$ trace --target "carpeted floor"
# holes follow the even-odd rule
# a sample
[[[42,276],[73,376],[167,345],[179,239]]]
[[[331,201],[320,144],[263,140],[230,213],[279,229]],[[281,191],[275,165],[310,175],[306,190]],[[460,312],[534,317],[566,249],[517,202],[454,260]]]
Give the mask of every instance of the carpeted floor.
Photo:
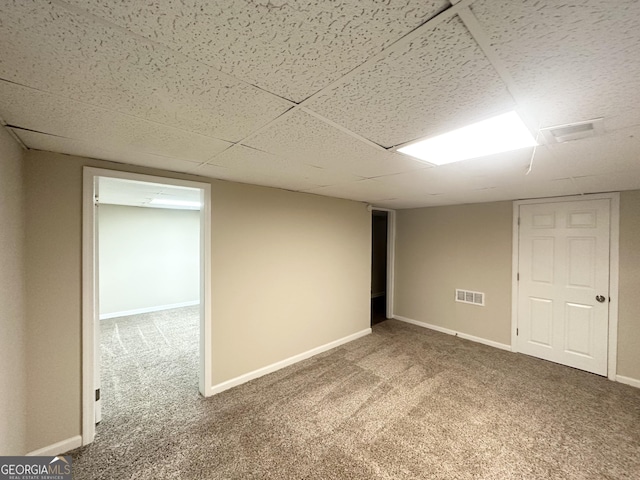
[[[118,415],[106,415],[93,444],[73,452],[74,479],[373,479],[621,479],[640,478],[640,390],[590,374],[529,357],[506,352],[390,319],[375,326],[371,335],[205,400],[197,395],[196,349],[181,348],[175,361],[169,360],[168,349],[124,347],[127,355],[112,354],[118,364],[110,381],[104,383],[105,394],[110,383],[120,392],[114,400],[122,409]],[[123,387],[123,375],[140,383],[134,387]]]
[[[186,398],[197,398],[198,372],[199,306],[192,306],[101,321],[101,391],[103,419],[97,430],[98,437],[119,435],[113,429],[121,426],[128,430],[131,422],[137,423],[151,415],[161,414],[162,408],[174,408]]]

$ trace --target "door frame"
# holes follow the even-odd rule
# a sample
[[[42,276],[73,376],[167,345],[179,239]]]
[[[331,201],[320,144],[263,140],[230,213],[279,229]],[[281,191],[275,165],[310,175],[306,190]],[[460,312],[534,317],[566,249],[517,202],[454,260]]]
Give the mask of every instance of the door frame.
[[[609,304],[607,377],[611,380],[616,381],[617,360],[618,314],[619,264],[619,244],[620,196],[619,192],[579,195],[561,197],[555,197],[513,201],[512,274],[512,298],[511,347],[513,352],[518,352],[517,336],[516,331],[518,324],[518,295],[519,283],[517,278],[519,261],[519,227],[518,222],[520,206],[525,205],[567,202],[606,199],[610,199],[610,249],[609,292],[610,300]]]
[[[99,313],[98,301],[97,254],[95,232],[96,218],[94,206],[95,192],[95,183],[99,177],[106,177],[187,187],[201,189],[203,206],[200,211],[200,311],[199,352],[199,391],[205,397],[212,391],[211,334],[211,184],[172,178],[90,167],[85,166],[83,170],[82,219],[82,442],[83,446],[93,442],[95,435],[95,376],[96,357],[99,353],[95,343],[98,331]]]
[[[395,273],[395,250],[396,228],[396,211],[391,209],[379,207],[369,206],[368,208],[369,212],[378,211],[383,211],[387,212],[387,260],[386,297],[386,318],[389,319],[393,318],[394,291]]]

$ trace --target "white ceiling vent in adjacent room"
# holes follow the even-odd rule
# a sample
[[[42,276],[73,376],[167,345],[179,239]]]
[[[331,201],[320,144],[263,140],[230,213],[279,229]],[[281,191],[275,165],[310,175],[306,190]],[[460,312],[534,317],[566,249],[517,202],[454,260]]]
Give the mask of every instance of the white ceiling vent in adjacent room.
[[[590,120],[568,124],[541,128],[540,131],[549,144],[562,143],[569,141],[581,139],[603,134],[604,132],[603,118],[598,118]]]
[[[460,289],[456,289],[455,299],[457,302],[473,304],[477,305],[484,306],[484,300],[485,294],[481,292],[469,291]]]

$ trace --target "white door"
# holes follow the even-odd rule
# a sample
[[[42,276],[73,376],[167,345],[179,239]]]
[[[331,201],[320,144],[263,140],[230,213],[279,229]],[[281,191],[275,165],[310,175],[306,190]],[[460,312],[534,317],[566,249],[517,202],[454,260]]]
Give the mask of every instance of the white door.
[[[517,348],[520,352],[601,375],[607,375],[609,298],[610,230],[610,199],[589,200],[519,205],[519,232]]]

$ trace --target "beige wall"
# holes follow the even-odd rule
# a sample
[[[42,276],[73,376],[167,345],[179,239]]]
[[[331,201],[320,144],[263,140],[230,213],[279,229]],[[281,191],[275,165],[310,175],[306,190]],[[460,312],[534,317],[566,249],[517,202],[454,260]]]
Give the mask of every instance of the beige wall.
[[[396,254],[394,314],[505,344],[510,344],[511,301],[512,223],[512,202],[497,202],[491,203],[403,210],[397,212]],[[454,302],[455,288],[485,292],[485,307]]]
[[[640,191],[621,192],[620,217],[620,265],[619,288],[618,363],[618,374],[635,379],[640,381],[640,300],[638,294],[640,290]]]
[[[4,128],[0,127],[0,455],[21,455],[25,453],[26,423],[26,395],[27,375],[25,349],[26,312],[25,307],[24,254],[24,201],[22,183],[23,176],[22,163],[23,150]]]
[[[510,345],[511,308],[512,202],[498,202],[481,204],[402,210],[397,213],[395,314],[420,321]],[[621,192],[618,362],[616,374],[640,380],[640,304],[637,293],[640,289],[640,191]],[[453,301],[455,287],[486,292],[486,307],[461,304]]]
[[[213,384],[218,383],[362,330],[369,327],[370,271],[370,215],[364,204],[311,195],[297,194],[280,190],[221,182],[212,189],[213,217],[213,306],[217,319],[213,325]]]
[[[200,269],[199,241],[200,235],[200,211],[190,210],[152,208],[101,204],[98,210],[99,226],[100,315],[104,315],[199,301]]]
[[[25,179],[27,214],[27,277],[28,319],[27,342],[29,381],[28,390],[28,451],[32,451],[80,434],[81,338],[80,314],[81,234],[79,222],[81,218],[81,188],[82,172],[79,164],[61,162],[55,157],[29,151],[25,158]]]
[[[212,327],[213,381],[219,383],[369,327],[370,251],[370,215],[364,204],[267,188],[212,180],[212,293],[213,323]],[[201,181],[207,179],[44,152],[29,152],[26,157],[27,229],[28,318],[29,388],[28,450],[33,450],[81,434],[81,210],[82,166],[87,165]]]

